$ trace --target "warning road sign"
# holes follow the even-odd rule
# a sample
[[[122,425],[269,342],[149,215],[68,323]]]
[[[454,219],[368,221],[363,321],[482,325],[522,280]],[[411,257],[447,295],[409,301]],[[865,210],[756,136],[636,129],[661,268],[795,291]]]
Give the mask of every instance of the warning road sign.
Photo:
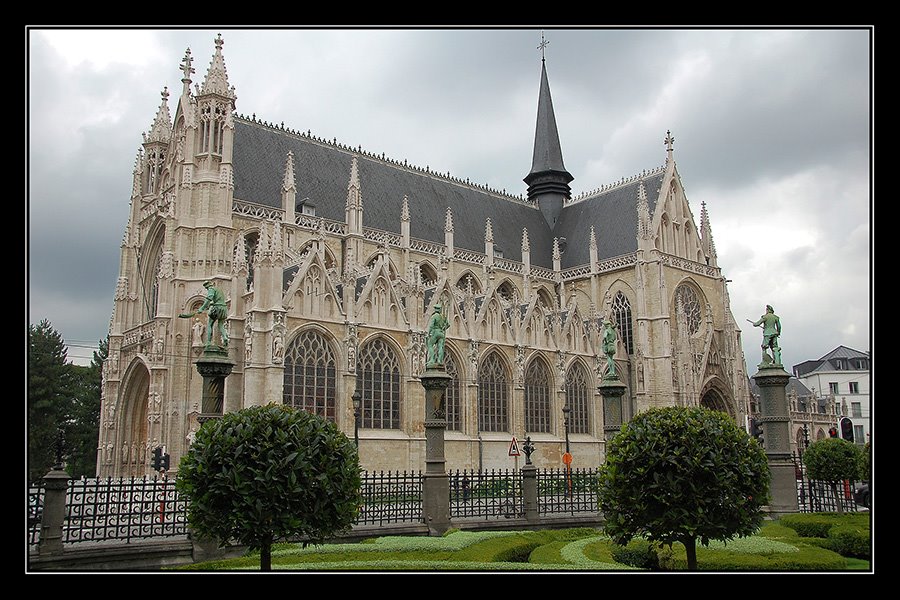
[[[517,457],[521,455],[517,439],[513,437],[510,444],[509,449],[509,456]]]

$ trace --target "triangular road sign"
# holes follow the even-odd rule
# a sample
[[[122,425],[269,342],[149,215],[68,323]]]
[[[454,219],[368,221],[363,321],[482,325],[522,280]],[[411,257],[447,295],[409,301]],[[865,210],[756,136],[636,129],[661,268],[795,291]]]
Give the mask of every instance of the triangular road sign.
[[[513,437],[510,444],[509,449],[509,456],[514,456],[516,457],[521,455],[517,439]]]

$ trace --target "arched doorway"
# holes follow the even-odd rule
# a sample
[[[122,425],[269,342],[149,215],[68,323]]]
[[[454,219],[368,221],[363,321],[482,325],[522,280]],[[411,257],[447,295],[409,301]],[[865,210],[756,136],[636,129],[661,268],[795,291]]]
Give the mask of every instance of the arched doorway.
[[[145,475],[149,469],[148,456],[150,452],[148,434],[148,406],[150,382],[150,372],[142,361],[135,361],[125,376],[122,395],[122,411],[120,417],[118,443],[116,450],[119,452],[117,473],[121,477],[135,477]]]

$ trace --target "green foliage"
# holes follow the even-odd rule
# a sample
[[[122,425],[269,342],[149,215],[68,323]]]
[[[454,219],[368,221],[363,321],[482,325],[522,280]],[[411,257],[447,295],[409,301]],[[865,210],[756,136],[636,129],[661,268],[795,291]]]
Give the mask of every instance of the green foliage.
[[[60,335],[46,319],[35,326],[29,325],[28,392],[28,461],[29,481],[34,482],[40,479],[54,466],[58,443],[67,472],[73,477],[93,477],[96,473],[96,460],[100,418],[100,392],[101,380],[100,369],[107,346],[101,342],[99,354],[95,351],[93,362],[89,367],[74,365],[67,361],[67,350]]]
[[[68,390],[68,407],[70,418],[65,429],[66,449],[66,470],[74,478],[96,476],[97,447],[99,436],[101,405],[100,396],[101,377],[99,368],[92,365],[88,367],[69,364],[70,384]]]
[[[360,493],[360,472],[356,447],[333,423],[307,412],[280,405],[272,404],[225,414],[222,418],[204,422],[190,450],[180,462],[176,487],[187,500],[189,525],[199,534],[222,541],[235,540],[253,549],[269,549],[273,541],[296,535],[311,543],[317,543],[351,527],[362,499]]]
[[[781,524],[794,530],[805,542],[827,548],[846,557],[870,559],[871,555],[871,522],[869,513],[848,513],[844,514],[828,513],[810,513],[802,514],[786,515],[779,520]]]
[[[807,571],[834,571],[847,569],[847,559],[828,549],[799,544],[794,552],[780,552],[754,553],[715,548],[698,548],[697,555],[698,569],[702,571],[755,571],[778,572]],[[688,564],[684,547],[679,544],[674,544],[672,562],[675,570],[684,570]]]
[[[458,531],[443,537],[391,536],[371,539],[358,543],[329,543],[313,546],[297,544],[280,544],[272,554],[277,560],[276,568],[286,570],[330,571],[410,571],[567,570],[586,571],[643,570],[616,561],[613,556],[631,556],[630,561],[652,566],[654,548],[662,571],[685,569],[687,559],[684,546],[680,544],[658,546],[643,540],[633,540],[625,550],[591,528],[571,529],[531,531]],[[760,531],[789,542],[762,536],[743,537],[727,542],[711,542],[709,547],[698,549],[699,571],[813,571],[868,570],[868,561],[845,558],[826,548],[810,545],[790,529],[780,525],[768,523]],[[191,570],[238,570],[255,568],[256,557],[250,556],[231,560],[197,564],[179,568]],[[825,545],[829,540],[817,539]]]
[[[657,554],[656,546],[643,539],[633,539],[626,545],[614,545],[611,553],[613,559],[617,562],[636,567],[642,569],[655,570],[659,569],[659,560]]]
[[[860,481],[870,481],[871,477],[871,442],[866,442],[866,443],[860,454],[859,471],[857,478]]]
[[[56,460],[56,442],[69,417],[67,388],[69,381],[69,369],[67,363],[67,352],[61,336],[47,320],[42,320],[37,326],[29,325],[28,330],[29,345],[28,364],[28,462],[29,482],[37,482],[53,467]]]
[[[871,542],[870,531],[851,525],[837,525],[829,531],[828,538],[829,543],[828,548],[843,556],[858,558],[871,559]]]
[[[700,407],[668,407],[644,412],[625,425],[609,445],[606,462],[600,471],[599,503],[606,520],[605,530],[616,543],[624,546],[635,536],[644,536],[650,541],[667,544],[699,539],[704,546],[711,540],[725,540],[754,533],[762,522],[762,507],[768,500],[770,475],[765,453],[756,441],[751,438],[725,413]]]
[[[802,458],[807,470],[810,479],[830,482],[834,483],[845,479],[854,480],[858,477],[862,457],[860,449],[854,444],[841,438],[826,438],[812,443],[804,453]]]

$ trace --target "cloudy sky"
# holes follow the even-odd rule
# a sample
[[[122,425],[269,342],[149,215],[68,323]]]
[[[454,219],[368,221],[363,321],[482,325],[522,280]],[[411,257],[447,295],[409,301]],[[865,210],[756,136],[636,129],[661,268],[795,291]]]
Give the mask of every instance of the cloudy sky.
[[[527,190],[522,180],[531,167],[543,31],[540,27],[511,29],[27,29],[27,317],[30,324],[46,318],[63,335],[71,359],[82,364],[108,332],[122,236],[127,217],[135,157],[167,86],[172,110],[182,86],[180,64],[188,47],[194,59],[195,84],[204,78],[220,31],[229,80],[237,94],[237,112],[367,150],[517,194]],[[866,352],[872,345],[872,29],[545,29],[545,56],[564,158],[574,195],[663,164],[665,157],[664,136],[671,129],[677,163],[697,223],[704,201],[709,212],[720,266],[728,280],[733,315],[744,326],[744,349],[751,374],[758,360],[761,330],[750,325],[772,303],[784,326],[781,342],[785,367],[820,357],[841,344]]]

